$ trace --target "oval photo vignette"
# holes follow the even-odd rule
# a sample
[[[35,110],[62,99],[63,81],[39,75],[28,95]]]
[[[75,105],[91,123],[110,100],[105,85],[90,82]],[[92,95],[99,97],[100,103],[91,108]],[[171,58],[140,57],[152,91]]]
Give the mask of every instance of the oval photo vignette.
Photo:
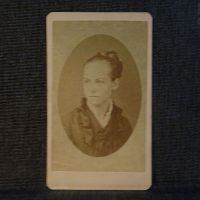
[[[66,56],[66,61],[61,73],[60,76],[58,91],[58,105],[59,113],[63,127],[68,137],[75,146],[82,152],[90,156],[100,157],[109,155],[119,150],[126,142],[133,133],[138,119],[141,107],[142,95],[141,83],[139,73],[135,61],[133,57],[125,45],[119,40],[113,37],[108,35],[98,34],[86,38],[79,42],[76,46],[72,51],[70,55]],[[121,79],[119,88],[114,95],[114,101],[116,105],[122,109],[122,115],[129,121],[132,128],[132,132],[125,141],[112,151],[106,154],[99,155],[92,152],[86,149],[86,150],[77,143],[72,140],[72,134],[67,127],[71,112],[75,109],[80,106],[80,102],[83,96],[82,81],[82,76],[84,64],[87,59],[95,55],[99,52],[104,52],[106,51],[115,51],[118,55],[123,64],[123,71]]]

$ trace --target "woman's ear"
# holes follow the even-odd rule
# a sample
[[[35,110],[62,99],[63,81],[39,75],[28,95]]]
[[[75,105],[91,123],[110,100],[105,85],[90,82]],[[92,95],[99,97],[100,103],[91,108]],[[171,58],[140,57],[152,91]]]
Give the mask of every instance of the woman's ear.
[[[120,81],[120,80],[121,79],[117,78],[116,79],[112,81],[112,89],[114,90],[118,89]]]

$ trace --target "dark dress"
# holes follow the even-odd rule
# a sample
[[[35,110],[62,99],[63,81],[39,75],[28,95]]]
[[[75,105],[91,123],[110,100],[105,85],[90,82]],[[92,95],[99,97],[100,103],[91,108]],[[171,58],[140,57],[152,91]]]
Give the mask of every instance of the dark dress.
[[[64,122],[66,131],[71,140],[78,149],[85,153],[89,155],[98,157],[101,156],[105,156],[110,154],[118,150],[127,140],[133,131],[129,122],[125,117],[121,115],[122,113],[122,109],[118,107],[114,104],[110,119],[107,125],[103,129],[93,114],[88,107],[85,99],[82,99],[81,105],[70,113],[68,120]]]

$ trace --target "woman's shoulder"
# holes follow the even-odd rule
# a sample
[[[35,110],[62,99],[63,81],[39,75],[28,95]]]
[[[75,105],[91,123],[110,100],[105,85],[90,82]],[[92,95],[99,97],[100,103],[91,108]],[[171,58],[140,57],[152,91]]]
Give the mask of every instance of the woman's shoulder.
[[[72,111],[71,110],[68,114],[70,118],[78,116],[82,111],[80,107],[78,107],[74,108]]]
[[[90,120],[87,112],[82,106],[78,106],[80,107],[77,107],[68,114],[68,123],[70,123],[72,125],[85,126],[88,124],[89,124]]]
[[[79,107],[77,107],[72,110],[65,113],[62,118],[63,123],[65,127],[69,127],[70,126],[72,122],[76,121],[76,119],[78,119],[79,114],[80,110]]]
[[[68,113],[68,114],[70,118],[77,117],[81,114],[84,113],[85,113],[86,108],[85,110],[85,104],[83,99],[81,99],[81,104],[73,109],[73,110]]]
[[[126,130],[132,130],[131,124],[130,123],[128,119],[128,118],[123,115],[123,109],[119,107],[116,105],[115,104],[113,110],[115,111],[113,112],[114,116],[115,117],[119,127],[120,127]]]

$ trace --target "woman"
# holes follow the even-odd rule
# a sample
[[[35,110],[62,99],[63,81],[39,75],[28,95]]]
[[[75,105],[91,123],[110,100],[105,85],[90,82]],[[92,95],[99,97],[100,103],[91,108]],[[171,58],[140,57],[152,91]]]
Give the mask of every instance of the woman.
[[[130,135],[132,131],[131,125],[127,119],[122,114],[122,109],[115,105],[113,98],[113,93],[119,86],[120,79],[122,74],[123,67],[122,63],[119,59],[115,51],[99,52],[94,56],[87,60],[84,66],[83,79],[83,85],[84,97],[81,101],[81,105],[70,113],[69,118],[66,124],[67,133],[74,144],[83,152],[89,155],[94,156],[105,156],[110,154],[116,151],[126,142]]]

